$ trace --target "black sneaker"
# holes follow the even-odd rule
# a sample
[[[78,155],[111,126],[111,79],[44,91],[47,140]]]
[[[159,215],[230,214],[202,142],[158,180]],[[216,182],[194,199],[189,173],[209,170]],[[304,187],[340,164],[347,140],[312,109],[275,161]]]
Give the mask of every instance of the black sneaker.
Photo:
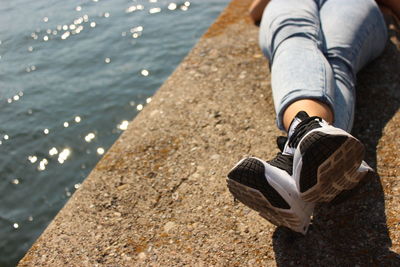
[[[310,221],[310,218],[314,208],[314,204],[303,201],[300,197],[294,181],[291,176],[292,172],[293,155],[285,153],[278,153],[273,160],[266,162],[255,157],[245,158],[238,162],[228,174],[227,184],[230,191],[234,197],[244,204],[258,212],[263,217],[275,225],[287,227],[294,231],[304,234],[307,232]]]
[[[319,117],[309,117],[306,112],[302,111],[297,114],[290,127],[288,146],[295,149],[293,161],[293,176],[302,199],[308,202],[329,202],[344,190],[348,190],[356,186],[368,170],[365,163],[361,164],[364,156],[364,147],[362,143],[350,134],[343,130],[332,126]]]

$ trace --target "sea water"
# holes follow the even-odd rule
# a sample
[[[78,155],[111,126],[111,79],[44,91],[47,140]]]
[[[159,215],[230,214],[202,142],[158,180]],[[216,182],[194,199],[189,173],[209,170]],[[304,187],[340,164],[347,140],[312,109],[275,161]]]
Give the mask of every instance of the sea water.
[[[18,0],[4,1],[0,5],[0,251],[0,266],[13,266],[20,259],[86,177],[94,166],[137,114],[150,102],[154,93],[171,73],[229,1],[225,0],[192,0],[188,1],[164,0],[95,0],[76,1],[50,0]]]

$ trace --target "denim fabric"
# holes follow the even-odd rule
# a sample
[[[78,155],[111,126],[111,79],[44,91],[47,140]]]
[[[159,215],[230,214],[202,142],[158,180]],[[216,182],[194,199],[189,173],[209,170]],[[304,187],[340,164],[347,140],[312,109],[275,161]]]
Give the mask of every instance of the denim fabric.
[[[354,115],[356,73],[364,66],[379,55],[384,49],[387,38],[387,28],[383,17],[375,1],[371,0],[271,0],[264,12],[260,27],[260,45],[271,66],[271,81],[278,127],[283,130],[282,118],[284,110],[293,102],[300,99],[314,99],[324,102],[332,108],[334,115],[334,125],[347,131],[351,131]]]

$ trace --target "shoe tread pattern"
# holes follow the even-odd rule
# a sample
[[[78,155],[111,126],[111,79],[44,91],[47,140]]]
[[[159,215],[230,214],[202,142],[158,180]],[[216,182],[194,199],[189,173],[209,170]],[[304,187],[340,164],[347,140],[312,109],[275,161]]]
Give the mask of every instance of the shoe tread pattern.
[[[267,181],[265,174],[265,168],[262,162],[254,158],[247,158],[232,170],[228,175],[229,178],[238,182],[248,187],[253,188],[261,192],[268,201],[275,207],[283,209],[290,209],[289,205],[282,197]]]
[[[364,147],[361,142],[354,138],[349,136],[339,135],[332,135],[316,131],[310,134],[300,143],[300,149],[303,161],[302,168],[300,175],[300,191],[302,199],[309,202],[328,202],[335,198],[341,192],[355,187],[362,178],[362,176],[357,174],[357,170],[361,163],[364,153]]]
[[[289,205],[276,190],[269,185],[265,177],[265,169],[263,163],[256,159],[252,158],[246,159],[233,169],[228,175],[227,184],[230,192],[235,198],[250,208],[258,212],[260,216],[277,226],[284,226],[290,229],[297,229],[301,227],[302,220],[291,209]]]
[[[253,188],[244,185],[232,179],[227,179],[228,188],[232,195],[238,200],[250,208],[258,212],[260,216],[277,226],[283,226],[287,227],[291,229],[295,229],[301,227],[301,219],[296,215],[289,210],[285,209],[280,209],[273,206],[265,197],[261,192]]]

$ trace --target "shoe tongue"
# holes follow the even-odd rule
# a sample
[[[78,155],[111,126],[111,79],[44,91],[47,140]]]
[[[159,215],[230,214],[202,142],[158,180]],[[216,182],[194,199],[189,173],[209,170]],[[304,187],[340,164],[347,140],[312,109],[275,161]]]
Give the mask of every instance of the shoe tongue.
[[[290,147],[287,141],[286,143],[283,150],[282,149],[282,154],[287,155],[294,155],[295,151],[295,148]]]
[[[278,136],[276,141],[277,143],[278,148],[279,148],[283,155],[294,155],[294,148],[289,147],[288,142],[288,137],[282,136]]]

